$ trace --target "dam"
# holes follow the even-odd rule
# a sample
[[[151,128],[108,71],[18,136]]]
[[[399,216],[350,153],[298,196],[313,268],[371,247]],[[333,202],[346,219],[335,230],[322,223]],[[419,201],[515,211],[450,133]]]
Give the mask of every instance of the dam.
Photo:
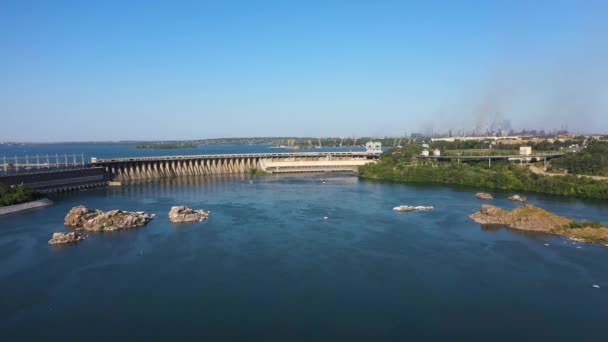
[[[104,159],[92,158],[89,166],[103,168],[108,178],[113,181],[127,181],[182,176],[224,174],[245,173],[255,169],[273,173],[298,172],[357,172],[358,167],[376,161],[379,157],[379,153],[369,152],[300,152],[296,153],[267,153],[191,155],[148,157]]]

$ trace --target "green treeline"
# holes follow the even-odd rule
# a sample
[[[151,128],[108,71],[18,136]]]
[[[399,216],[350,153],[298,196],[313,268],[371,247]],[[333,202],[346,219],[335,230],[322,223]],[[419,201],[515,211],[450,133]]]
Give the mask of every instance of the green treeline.
[[[572,174],[580,174],[591,175],[608,176],[608,142],[604,141],[590,141],[587,145],[585,149],[579,152],[572,153],[568,153],[563,156],[552,161],[549,170],[552,171],[567,171]]]
[[[383,154],[380,162],[360,167],[359,172],[361,177],[396,181],[450,184],[519,191],[524,192],[534,192],[559,195],[601,199],[608,199],[608,181],[598,181],[583,177],[569,176],[545,176],[535,174],[525,167],[506,163],[496,163],[489,169],[486,163],[473,164],[450,162],[429,163],[425,165],[416,162],[414,157],[421,148],[415,146],[409,146],[402,149],[396,149]]]
[[[36,200],[41,198],[43,196],[37,192],[21,186],[10,187],[6,186],[0,185],[0,207],[18,204]]]

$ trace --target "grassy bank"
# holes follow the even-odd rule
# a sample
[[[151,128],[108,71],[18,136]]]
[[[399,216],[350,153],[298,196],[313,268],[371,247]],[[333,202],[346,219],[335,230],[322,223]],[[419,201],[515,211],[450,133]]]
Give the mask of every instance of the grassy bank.
[[[7,186],[0,186],[0,207],[13,205],[33,201],[42,198],[42,194],[24,187],[22,186],[9,187]]]
[[[473,164],[442,162],[432,165],[416,165],[412,158],[412,154],[401,151],[384,153],[380,162],[363,166],[359,170],[360,177],[395,181],[462,185],[494,189],[511,190],[521,192],[534,192],[547,194],[599,199],[608,199],[608,182],[593,180],[588,178],[571,176],[553,177],[535,174],[525,167],[505,163],[495,165],[490,168],[485,164]]]

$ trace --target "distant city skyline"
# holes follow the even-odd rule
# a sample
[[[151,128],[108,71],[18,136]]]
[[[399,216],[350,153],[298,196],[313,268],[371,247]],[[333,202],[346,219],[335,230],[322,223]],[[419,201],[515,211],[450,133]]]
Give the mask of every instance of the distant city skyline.
[[[566,127],[573,132],[608,133],[608,48],[606,44],[608,3],[601,1],[562,1],[540,2],[515,1],[347,2],[338,1],[276,2],[124,2],[3,1],[0,5],[0,141],[26,142],[150,140],[189,140],[213,138],[294,136],[298,137],[399,136],[406,134],[480,129],[508,123],[514,130],[551,130]]]

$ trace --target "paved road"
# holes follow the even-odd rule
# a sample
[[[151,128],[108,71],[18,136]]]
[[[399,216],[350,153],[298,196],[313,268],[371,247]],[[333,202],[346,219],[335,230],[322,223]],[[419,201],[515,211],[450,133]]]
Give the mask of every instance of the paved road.
[[[531,165],[529,167],[531,171],[537,174],[551,176],[564,176],[567,174],[563,173],[551,173],[547,172],[542,168]],[[608,177],[603,176],[583,175],[574,175],[578,177],[583,177],[590,178],[595,180],[599,180],[604,181],[608,180]]]

